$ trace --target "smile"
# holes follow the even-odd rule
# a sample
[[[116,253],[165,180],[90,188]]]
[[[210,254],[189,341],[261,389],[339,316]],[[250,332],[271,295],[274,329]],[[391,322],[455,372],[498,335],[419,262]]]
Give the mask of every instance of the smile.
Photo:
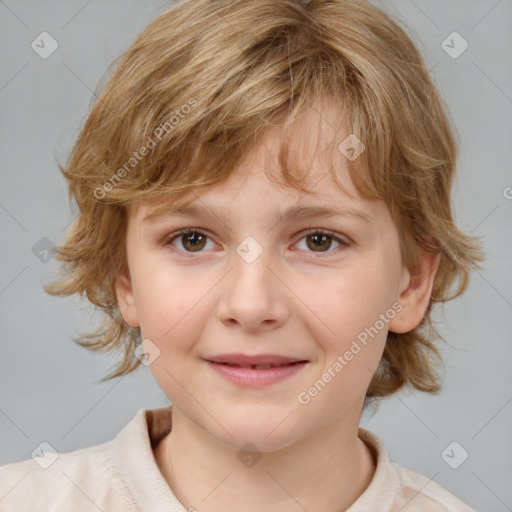
[[[295,361],[290,363],[278,364],[263,364],[243,365],[230,363],[209,361],[208,359],[207,363],[215,372],[225,380],[242,387],[258,388],[273,385],[285,379],[290,378],[300,372],[308,363],[308,361]]]

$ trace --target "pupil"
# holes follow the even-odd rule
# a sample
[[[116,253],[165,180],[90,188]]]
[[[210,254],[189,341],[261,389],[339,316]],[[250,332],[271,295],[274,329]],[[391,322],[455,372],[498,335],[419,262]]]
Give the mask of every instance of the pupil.
[[[189,244],[193,247],[198,248],[202,248],[202,245],[204,245],[204,241],[202,235],[198,233],[193,233],[185,236],[186,243],[185,245]]]
[[[322,242],[326,242],[329,237],[327,236],[329,235],[319,234],[314,234],[316,235],[311,235],[311,237],[314,241],[313,243],[313,247],[309,247],[312,248],[318,248],[318,247],[322,248]],[[330,243],[325,246],[325,248],[329,248],[330,247]]]
[[[202,248],[204,244],[204,240],[202,235],[198,233],[193,233],[185,236],[186,243],[190,243],[192,247],[198,248]],[[322,244],[324,244],[330,238],[328,235],[320,234],[315,234],[308,237],[308,238],[313,240],[313,244],[308,244],[312,250],[313,249],[322,248]],[[326,243],[328,244],[323,248],[329,248],[331,243]]]

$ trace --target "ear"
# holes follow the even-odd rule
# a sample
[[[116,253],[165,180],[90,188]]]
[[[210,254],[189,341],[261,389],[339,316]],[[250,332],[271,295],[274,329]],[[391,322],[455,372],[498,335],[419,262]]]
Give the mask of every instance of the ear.
[[[426,250],[421,250],[420,255],[420,260],[418,266],[412,269],[403,268],[398,300],[402,306],[402,310],[389,322],[389,331],[397,333],[405,333],[411,331],[419,325],[424,317],[430,301],[434,280],[440,261],[440,255]]]
[[[115,285],[117,302],[120,311],[126,323],[132,327],[139,327],[140,323],[132,286],[130,277],[124,273],[121,273],[117,276]]]

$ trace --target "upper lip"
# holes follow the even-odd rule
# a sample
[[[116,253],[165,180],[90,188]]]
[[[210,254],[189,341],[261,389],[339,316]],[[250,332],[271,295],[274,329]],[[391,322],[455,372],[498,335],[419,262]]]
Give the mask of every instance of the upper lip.
[[[221,354],[223,355],[212,356],[205,358],[208,361],[218,363],[224,363],[242,366],[265,365],[280,366],[298,362],[303,362],[307,361],[303,359],[272,354],[253,355],[237,354]]]

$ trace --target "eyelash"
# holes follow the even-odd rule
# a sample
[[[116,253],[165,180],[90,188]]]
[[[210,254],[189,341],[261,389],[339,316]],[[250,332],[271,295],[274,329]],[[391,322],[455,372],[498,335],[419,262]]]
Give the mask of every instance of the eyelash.
[[[327,235],[335,241],[339,243],[341,246],[331,251],[315,253],[312,251],[308,251],[315,255],[315,257],[325,258],[337,253],[337,249],[342,250],[350,245],[349,243],[342,239],[336,236],[336,234],[330,231],[322,229],[307,229],[299,241],[308,236],[314,234]],[[208,234],[199,229],[191,228],[187,228],[171,234],[165,238],[164,245],[167,246],[171,246],[172,242],[180,236],[194,234],[199,234],[211,240]],[[178,250],[180,252],[191,256],[186,257],[193,257],[196,255],[201,253],[202,251],[197,252],[197,253]]]

